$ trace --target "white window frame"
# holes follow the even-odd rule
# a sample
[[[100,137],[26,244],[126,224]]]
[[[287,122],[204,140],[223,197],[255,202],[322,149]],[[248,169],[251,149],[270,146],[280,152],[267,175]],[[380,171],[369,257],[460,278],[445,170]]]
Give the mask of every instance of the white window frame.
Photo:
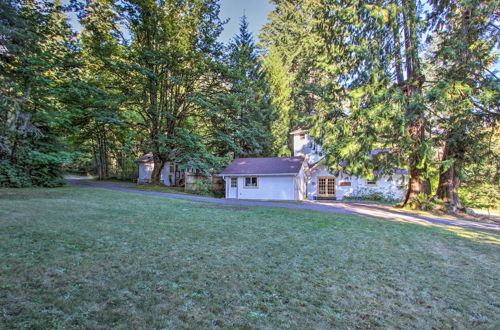
[[[238,184],[238,182],[236,181],[238,181],[236,177],[231,177],[230,180],[230,188],[237,188]]]
[[[257,176],[249,176],[244,178],[244,188],[249,189],[257,189],[259,186],[259,180]],[[247,179],[251,179],[249,180],[255,179],[255,186],[253,185],[247,185]]]

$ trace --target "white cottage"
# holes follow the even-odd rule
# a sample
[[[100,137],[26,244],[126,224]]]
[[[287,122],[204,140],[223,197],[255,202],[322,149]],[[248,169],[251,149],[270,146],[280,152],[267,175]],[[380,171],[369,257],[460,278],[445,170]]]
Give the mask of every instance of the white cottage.
[[[180,169],[180,164],[175,162],[167,162],[164,167],[161,173],[161,177],[160,181],[166,186],[184,186],[185,174],[188,173],[194,173],[195,171],[190,169],[186,170],[184,169]],[[152,153],[148,153],[136,160],[139,166],[139,171],[138,176],[137,183],[150,183],[153,170],[154,166],[153,157]]]
[[[301,200],[305,198],[306,190],[305,177],[308,166],[303,156],[296,157],[249,158],[235,159],[224,171],[219,174],[225,180],[226,184],[225,190],[226,198],[239,199],[282,200]]]
[[[396,169],[392,175],[379,176],[376,180],[370,180],[360,177],[351,176],[341,171],[336,175],[332,174],[324,163],[321,145],[316,144],[305,128],[298,128],[290,133],[292,137],[294,156],[303,156],[307,160],[309,167],[307,173],[307,199],[314,200],[330,199],[341,200],[347,197],[363,197],[377,195],[381,195],[387,199],[399,200],[403,198],[406,191],[406,187],[405,183],[407,171],[402,169]],[[390,152],[386,149],[379,149],[372,151],[371,157],[381,152]]]
[[[317,145],[304,128],[300,128],[291,132],[293,143],[294,157],[254,158],[246,158],[236,159],[220,174],[226,182],[226,198],[243,199],[276,200],[301,200],[305,199],[316,200],[341,200],[347,197],[364,197],[372,195],[381,195],[387,199],[400,199],[404,198],[406,170],[396,170],[392,176],[381,176],[374,180],[347,175],[341,171],[336,175],[330,172],[328,168],[324,163],[321,146]],[[372,153],[385,152],[388,150],[377,150]]]

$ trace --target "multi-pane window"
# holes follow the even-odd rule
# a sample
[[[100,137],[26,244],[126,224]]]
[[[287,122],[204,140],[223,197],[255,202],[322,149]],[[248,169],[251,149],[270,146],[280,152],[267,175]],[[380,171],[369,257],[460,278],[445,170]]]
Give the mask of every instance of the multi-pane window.
[[[236,188],[237,186],[237,178],[231,178],[231,188]]]
[[[245,177],[245,187],[257,187],[258,185],[258,181],[257,177]]]
[[[327,196],[331,196],[335,195],[335,178],[333,177],[325,177],[323,178],[318,178],[318,194],[320,195]]]
[[[334,195],[335,193],[335,183],[334,179],[329,179],[327,185],[327,194],[330,195]]]
[[[318,190],[319,194],[324,195],[326,192],[326,179],[322,178],[321,177],[318,181]]]

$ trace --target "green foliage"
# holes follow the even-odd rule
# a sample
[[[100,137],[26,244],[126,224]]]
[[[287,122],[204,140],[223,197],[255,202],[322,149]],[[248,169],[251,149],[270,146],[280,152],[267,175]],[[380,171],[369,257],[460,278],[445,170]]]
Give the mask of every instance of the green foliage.
[[[348,201],[371,201],[389,203],[396,203],[401,202],[401,200],[392,198],[389,196],[384,195],[384,193],[380,191],[375,190],[368,188],[364,188],[366,189],[361,189],[357,194],[353,196],[349,195],[350,196],[344,196],[344,199]]]
[[[35,150],[31,150],[28,155],[28,162],[20,165],[14,164],[8,160],[0,160],[0,187],[15,187],[17,188],[33,186],[54,187],[64,185],[65,181],[62,176],[62,164],[72,162],[73,154],[65,152],[51,152],[45,153]]]
[[[306,0],[302,1],[274,0],[275,10],[269,15],[270,21],[264,28],[261,37],[268,50],[266,55],[273,89],[271,94],[279,115],[274,118],[275,136],[283,137],[289,122],[304,121],[317,142],[321,144],[328,164],[336,170],[341,162],[345,171],[354,175],[371,176],[376,171],[389,174],[396,168],[408,168],[411,178],[407,203],[421,204],[419,195],[427,192],[427,182],[434,179],[437,194],[451,195],[456,189],[451,187],[444,193],[447,181],[459,185],[468,164],[486,163],[498,157],[498,151],[492,151],[490,133],[498,122],[499,80],[491,66],[497,61],[496,47],[499,34],[498,28],[494,24],[496,3],[492,2],[470,1],[456,3],[428,1],[422,6],[416,1],[380,1],[365,3],[353,1],[335,2]],[[426,15],[425,6],[433,9],[432,15]],[[444,146],[446,151],[441,154],[435,151]],[[383,150],[376,155],[371,152],[376,149]],[[278,144],[284,146],[282,139]]]
[[[486,183],[478,183],[473,185],[465,185],[461,187],[460,192],[461,198],[464,206],[471,208],[494,210],[500,210],[500,187],[498,184]]]
[[[62,184],[61,173],[61,164],[68,159],[59,140],[70,125],[69,120],[70,106],[64,101],[64,95],[70,90],[77,63],[75,61],[76,46],[60,1],[9,1],[1,3],[0,12],[2,48],[0,52],[0,95],[2,99],[0,106],[1,113],[0,122],[0,158],[2,162],[2,186],[22,186],[31,185],[52,187]]]
[[[414,203],[415,204],[409,205],[409,207],[414,209],[416,208],[427,211],[434,211],[441,208],[440,202],[434,199],[429,195],[425,194],[419,194],[416,199]]]
[[[211,183],[203,180],[198,179],[196,180],[195,181],[195,190],[201,192],[207,193],[210,189],[211,185]]]
[[[478,199],[482,191],[481,187],[498,181],[498,168],[488,171],[483,171],[499,158],[499,149],[492,146],[492,141],[495,137],[495,128],[500,117],[498,113],[500,90],[497,77],[491,70],[498,57],[496,50],[499,33],[498,28],[490,23],[494,19],[497,6],[492,3],[473,0],[454,4],[433,3],[437,13],[431,21],[435,26],[429,58],[429,72],[435,82],[430,87],[427,94],[429,105],[433,110],[434,125],[440,128],[440,134],[434,134],[435,145],[444,145],[443,157],[439,161],[441,180],[437,192],[437,197],[442,199],[452,207],[456,206],[460,207],[460,200],[458,194],[460,182],[464,182],[467,187],[464,191],[466,199],[465,205],[475,204],[470,199],[469,189],[475,186],[478,190]],[[476,174],[471,176],[471,171]]]
[[[39,151],[34,150],[29,153],[29,173],[32,180],[32,184],[36,186],[51,187],[57,187],[65,184],[65,181],[62,176],[62,165],[71,162],[73,158],[73,154],[66,152],[58,151],[60,152],[48,152],[44,153]]]
[[[288,71],[284,65],[277,49],[271,48],[264,60],[264,67],[266,71],[267,77],[270,83],[270,92],[272,96],[272,104],[274,110],[272,114],[271,134],[273,138],[272,150],[275,155],[282,156],[290,156],[291,152],[289,145],[289,133],[294,122],[293,119],[291,93],[291,80]]]
[[[31,180],[29,176],[26,172],[24,167],[17,166],[12,164],[9,160],[0,160],[0,187],[14,187],[18,188],[31,186],[32,184]]]
[[[217,90],[216,98],[205,98],[209,125],[203,135],[207,137],[209,148],[217,155],[231,154],[235,157],[255,157],[269,154],[271,146],[270,141],[270,130],[269,126],[272,106],[269,100],[269,85],[262,71],[261,63],[258,57],[252,34],[248,30],[248,22],[245,15],[241,19],[239,34],[234,37],[228,46],[228,51],[224,60],[224,87]]]

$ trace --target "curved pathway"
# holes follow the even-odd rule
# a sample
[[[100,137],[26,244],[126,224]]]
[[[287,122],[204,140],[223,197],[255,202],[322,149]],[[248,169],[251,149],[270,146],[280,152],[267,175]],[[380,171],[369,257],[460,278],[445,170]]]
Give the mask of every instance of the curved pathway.
[[[428,217],[402,212],[395,211],[391,207],[383,205],[368,203],[342,203],[340,202],[332,203],[313,201],[306,201],[298,203],[275,202],[267,201],[232,200],[181,194],[146,191],[134,189],[135,184],[121,183],[109,183],[89,182],[83,179],[68,179],[69,184],[100,188],[133,193],[147,195],[167,197],[184,199],[202,202],[207,202],[230,205],[238,205],[268,207],[272,207],[307,210],[345,214],[349,214],[374,217],[395,220],[425,224],[434,224],[454,226],[465,228],[470,228],[496,230],[500,230],[500,224],[476,222],[463,220],[456,220],[433,217]]]

